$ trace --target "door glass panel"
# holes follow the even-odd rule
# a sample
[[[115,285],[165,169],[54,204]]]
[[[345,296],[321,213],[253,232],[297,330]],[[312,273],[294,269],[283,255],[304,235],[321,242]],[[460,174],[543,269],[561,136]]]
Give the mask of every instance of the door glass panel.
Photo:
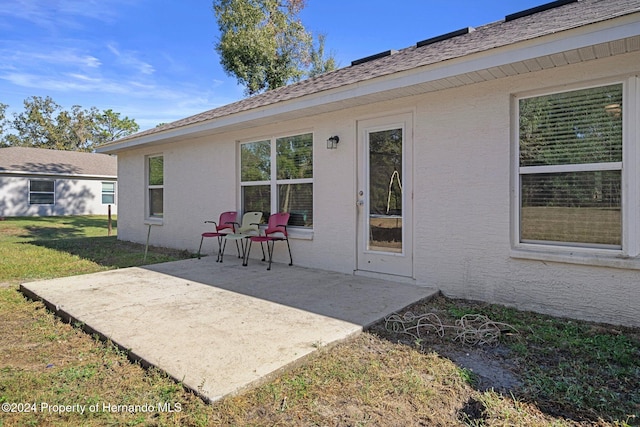
[[[402,149],[403,139],[402,128],[369,133],[369,198],[368,237],[367,250],[397,253],[403,253],[403,197],[402,184],[403,178]]]

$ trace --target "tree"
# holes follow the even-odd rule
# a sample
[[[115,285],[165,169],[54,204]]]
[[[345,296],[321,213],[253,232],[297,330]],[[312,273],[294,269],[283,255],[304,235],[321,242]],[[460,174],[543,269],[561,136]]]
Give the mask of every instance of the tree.
[[[325,60],[325,47],[326,35],[320,34],[318,37],[318,47],[311,50],[311,66],[308,74],[310,78],[336,69],[337,67],[335,60],[331,53]]]
[[[75,104],[70,111],[65,110],[50,97],[33,96],[24,100],[24,111],[20,113],[14,113],[13,120],[5,119],[6,104],[0,104],[0,145],[9,146],[22,146],[77,151],[93,151],[96,146],[128,135],[137,131],[139,127],[134,120],[127,117],[121,119],[120,114],[109,110],[101,112],[95,107],[86,110]]]
[[[5,140],[5,129],[8,125],[8,121],[6,118],[6,108],[9,106],[6,104],[0,103],[0,148],[9,145]]]
[[[94,118],[95,123],[94,132],[94,142],[97,146],[126,136],[136,132],[140,129],[135,120],[127,117],[120,118],[120,114],[109,109],[100,113],[96,111]]]
[[[304,8],[304,0],[213,0],[213,6],[219,29],[221,35],[215,47],[220,57],[221,64],[227,73],[236,77],[239,83],[246,87],[246,95],[252,95],[297,81],[312,73],[316,74],[322,70],[327,71],[335,68],[335,61],[331,58],[325,60],[317,56],[324,54],[324,35],[320,40],[320,47],[315,51],[312,35],[306,30],[298,17],[299,12]]]

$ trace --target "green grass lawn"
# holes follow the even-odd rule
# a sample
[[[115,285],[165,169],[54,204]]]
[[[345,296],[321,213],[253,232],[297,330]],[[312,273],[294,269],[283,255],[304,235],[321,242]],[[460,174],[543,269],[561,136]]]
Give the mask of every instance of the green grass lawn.
[[[383,322],[354,338],[330,348],[321,348],[314,357],[254,388],[209,405],[161,372],[130,362],[126,353],[83,332],[82,325],[65,324],[39,302],[27,300],[18,290],[19,282],[75,275],[144,264],[144,245],[122,242],[107,234],[107,217],[62,217],[58,218],[13,218],[0,221],[0,390],[0,427],[15,426],[355,426],[417,425],[434,426],[595,426],[626,427],[640,423],[640,334],[639,330],[555,318],[496,306],[439,297],[410,307],[416,313],[435,313],[450,326],[466,314],[478,313],[513,326],[518,332],[501,337],[498,347],[483,348],[464,346],[449,337],[432,336],[418,340],[385,330]],[[504,366],[521,380],[522,386],[508,392],[476,388],[479,373],[448,358],[453,352]],[[145,264],[189,258],[191,253],[151,247]],[[85,413],[59,412],[66,405],[84,405]]]
[[[63,217],[7,218],[0,222],[0,257],[3,261],[0,265],[0,283],[12,283],[82,274],[118,268],[142,265],[144,258],[144,245],[136,244],[117,240],[117,220],[112,221],[112,235],[108,236],[108,218],[104,216],[74,216]],[[147,257],[147,264],[181,259],[189,256],[189,254],[157,248],[152,248]]]

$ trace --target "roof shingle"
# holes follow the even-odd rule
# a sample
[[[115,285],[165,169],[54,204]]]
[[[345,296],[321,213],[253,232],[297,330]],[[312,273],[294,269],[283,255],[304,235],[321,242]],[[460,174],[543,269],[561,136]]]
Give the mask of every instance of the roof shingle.
[[[31,173],[61,175],[72,175],[117,177],[117,158],[113,156],[102,154],[72,151],[65,151],[26,147],[7,147],[0,149],[0,174],[8,172],[17,173]]]
[[[381,58],[343,68],[279,88],[217,108],[182,119],[120,139],[118,142],[134,139],[188,126],[310,95],[377,78],[466,56],[560,32],[634,13],[640,12],[640,0],[582,0],[508,21],[502,20],[479,27],[465,34],[419,47],[413,46]]]

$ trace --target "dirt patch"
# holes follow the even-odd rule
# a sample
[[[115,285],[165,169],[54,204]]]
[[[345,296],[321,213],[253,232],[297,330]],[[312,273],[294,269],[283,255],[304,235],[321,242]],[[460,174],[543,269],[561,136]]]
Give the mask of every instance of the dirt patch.
[[[522,386],[522,382],[518,376],[514,373],[518,367],[509,359],[508,350],[502,346],[491,348],[480,347],[476,348],[456,349],[449,346],[433,346],[438,353],[450,359],[460,367],[471,371],[474,375],[474,386],[480,391],[494,390],[507,395]]]

